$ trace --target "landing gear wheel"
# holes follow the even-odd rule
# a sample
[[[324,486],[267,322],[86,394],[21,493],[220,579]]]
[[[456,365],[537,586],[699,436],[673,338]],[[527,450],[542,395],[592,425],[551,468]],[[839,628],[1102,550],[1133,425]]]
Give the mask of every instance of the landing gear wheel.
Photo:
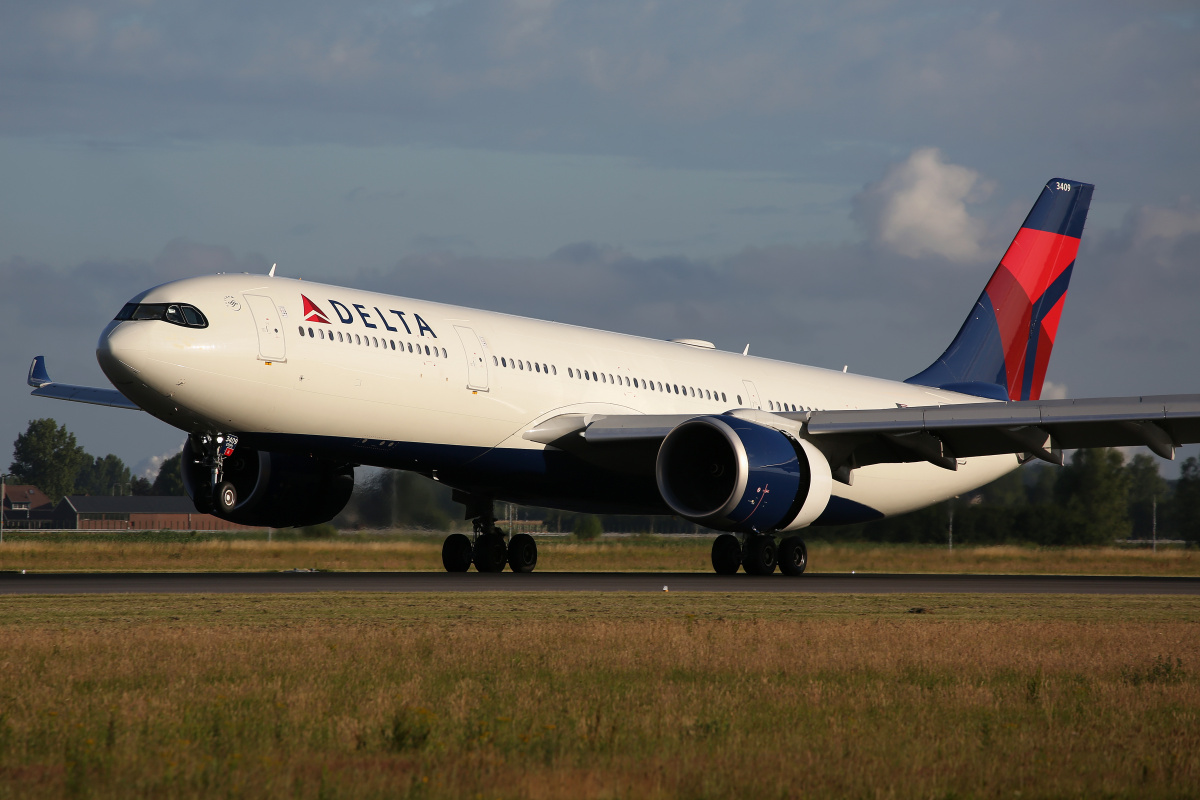
[[[727,533],[719,535],[713,542],[711,558],[713,569],[717,574],[726,575],[736,574],[742,562],[742,547],[736,536]]]
[[[466,535],[459,533],[448,535],[443,544],[442,551],[442,563],[447,572],[467,572],[472,562],[472,546],[470,540]]]
[[[781,573],[791,576],[801,576],[805,570],[807,565],[807,550],[804,541],[798,536],[791,536],[783,539],[779,549],[779,565]]]
[[[228,514],[232,513],[237,504],[238,498],[237,491],[233,484],[228,481],[223,481],[217,485],[214,491],[214,500],[216,510],[223,514]]]
[[[774,536],[761,534],[748,537],[746,543],[743,564],[747,573],[758,575],[771,575],[776,569],[778,552]]]
[[[537,562],[537,547],[532,535],[522,533],[512,536],[508,546],[508,563],[514,573],[528,573],[533,571]]]
[[[474,562],[478,572],[502,572],[507,560],[507,549],[502,533],[493,532],[478,536],[474,546]]]

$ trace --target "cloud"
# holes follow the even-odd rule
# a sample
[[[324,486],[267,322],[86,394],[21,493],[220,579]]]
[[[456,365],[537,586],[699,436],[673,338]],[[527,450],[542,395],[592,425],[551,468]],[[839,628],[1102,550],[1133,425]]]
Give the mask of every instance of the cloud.
[[[990,185],[970,168],[945,163],[937,148],[922,148],[912,152],[908,159],[889,168],[883,179],[869,185],[854,198],[854,218],[863,228],[870,240],[879,246],[910,258],[934,255],[959,263],[978,261],[982,257],[981,240],[986,231],[986,224],[969,216],[966,203],[980,200],[990,192]]]
[[[131,472],[134,476],[144,478],[152,482],[156,479],[164,462],[177,455],[182,447],[182,443],[179,447],[159,455],[150,456],[134,464],[131,468]]]

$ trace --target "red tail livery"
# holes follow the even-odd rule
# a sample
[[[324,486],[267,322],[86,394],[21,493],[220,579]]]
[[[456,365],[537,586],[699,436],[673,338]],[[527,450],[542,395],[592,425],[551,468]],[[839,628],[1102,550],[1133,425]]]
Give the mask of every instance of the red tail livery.
[[[1039,400],[1093,190],[1093,185],[1056,178],[1048,182],[953,342],[935,363],[906,382],[1004,400]]]

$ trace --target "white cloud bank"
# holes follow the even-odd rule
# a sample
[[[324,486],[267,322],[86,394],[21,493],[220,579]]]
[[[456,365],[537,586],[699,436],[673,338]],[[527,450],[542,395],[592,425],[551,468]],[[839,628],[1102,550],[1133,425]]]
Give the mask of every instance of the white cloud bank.
[[[985,222],[970,217],[966,204],[980,200],[990,192],[992,186],[970,168],[946,163],[937,148],[922,148],[914,151],[905,162],[892,165],[881,180],[868,185],[854,200],[854,216],[875,245],[912,259],[935,254],[956,263],[976,262],[982,258],[981,240],[986,230]]]

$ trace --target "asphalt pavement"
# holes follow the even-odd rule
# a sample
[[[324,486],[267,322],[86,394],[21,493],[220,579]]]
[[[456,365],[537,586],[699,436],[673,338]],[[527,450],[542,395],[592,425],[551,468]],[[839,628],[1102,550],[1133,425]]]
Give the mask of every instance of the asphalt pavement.
[[[387,572],[94,573],[38,573],[0,572],[0,594],[214,593],[373,592],[662,592],[665,586],[672,592],[787,592],[861,594],[976,593],[1021,594],[1093,594],[1200,595],[1200,577],[913,574],[807,574],[801,577],[736,575],[729,576],[701,573],[606,573],[536,572],[529,574],[499,573]]]

